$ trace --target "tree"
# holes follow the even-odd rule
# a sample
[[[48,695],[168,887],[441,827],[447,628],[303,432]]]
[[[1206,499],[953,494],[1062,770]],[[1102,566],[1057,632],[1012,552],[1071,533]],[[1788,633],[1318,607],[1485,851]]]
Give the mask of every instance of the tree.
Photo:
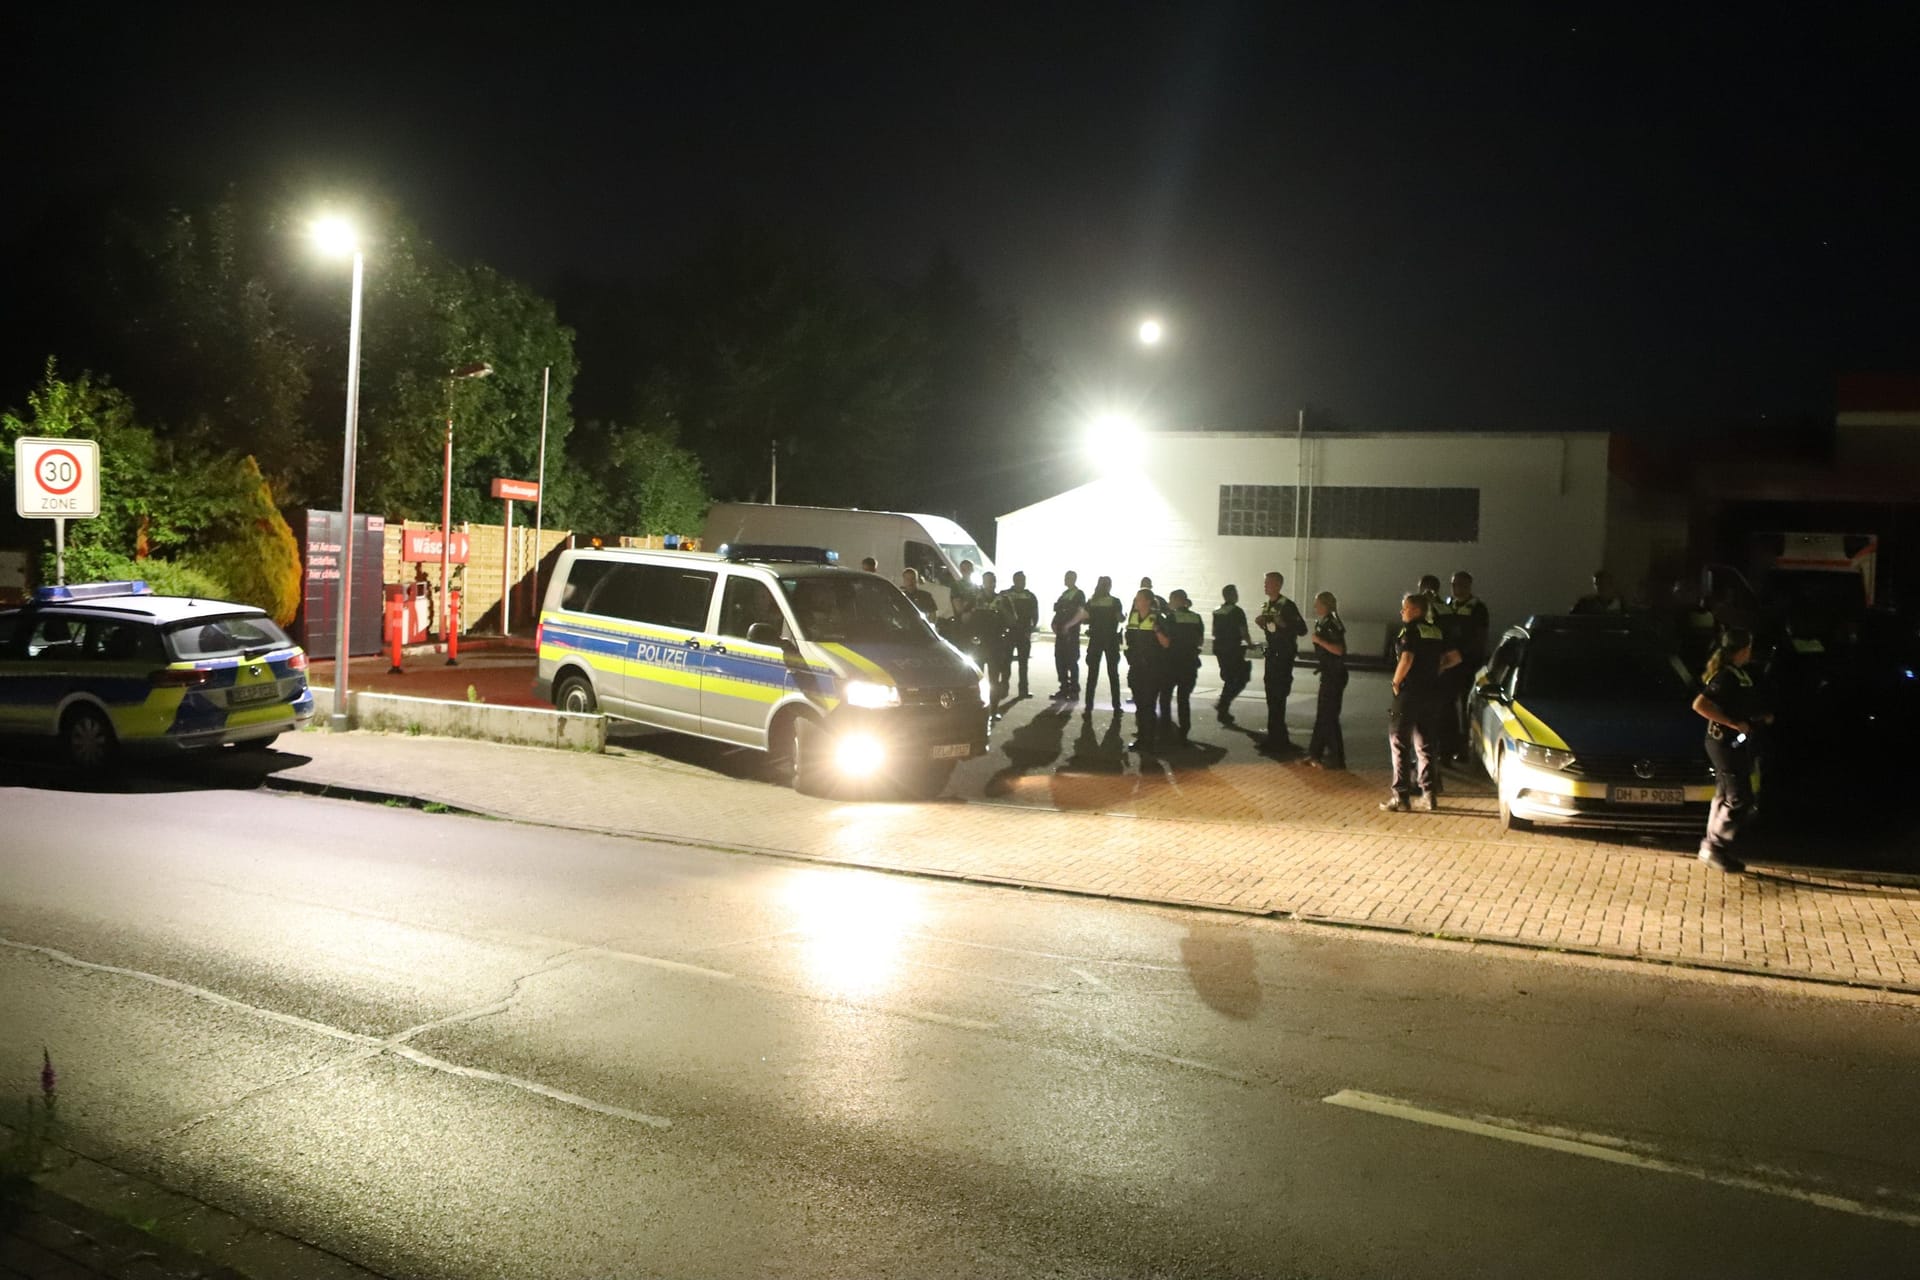
[[[302,571],[297,539],[272,499],[271,488],[251,455],[239,460],[241,498],[236,509],[211,522],[202,544],[183,558],[185,565],[224,585],[229,598],[261,608],[282,626],[290,624],[300,608]]]

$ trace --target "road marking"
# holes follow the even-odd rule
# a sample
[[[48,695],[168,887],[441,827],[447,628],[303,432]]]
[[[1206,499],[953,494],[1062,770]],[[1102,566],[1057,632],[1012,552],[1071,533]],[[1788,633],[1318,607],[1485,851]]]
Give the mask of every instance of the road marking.
[[[622,961],[724,981],[731,981],[736,976],[732,973],[674,960],[623,951],[600,948],[588,948],[585,954],[595,954]]]
[[[1040,992],[1053,992],[1058,990],[1058,984],[1035,983],[1022,980],[998,977],[963,968],[941,965],[923,961],[905,961],[911,967],[958,976],[968,980]]]
[[[1201,1060],[1163,1053],[1137,1045],[1123,1039],[1109,1030],[1105,1037],[1112,1043],[1128,1053],[1153,1059],[1172,1065],[1201,1072],[1247,1085],[1259,1083],[1253,1078]]]
[[[1578,1139],[1537,1132],[1510,1122],[1476,1119],[1423,1108],[1402,1100],[1361,1091],[1342,1090],[1321,1100],[1328,1104],[1464,1133],[1650,1171],[1678,1175],[1708,1183],[1785,1198],[1852,1215],[1912,1227],[1920,1227],[1920,1214],[1744,1174],[1723,1172],[1622,1148],[1618,1140],[1602,1134],[1584,1134]]]
[[[1069,967],[1069,972],[1094,987],[1102,989],[1110,989],[1109,985],[1085,969]]]
[[[909,936],[950,945],[995,951],[1009,954],[1106,966],[1170,972],[1180,971],[1183,966],[1098,958],[962,940],[930,933],[913,932]]]
[[[922,1010],[881,1008],[874,1006],[852,1006],[886,1014],[979,1032],[993,1032],[1000,1029],[998,1023],[943,1014]]]
[[[128,978],[176,992],[204,1002],[279,1023],[365,1049],[366,1053],[351,1056],[355,1062],[386,1052],[443,1073],[505,1085],[581,1109],[662,1129],[672,1128],[670,1120],[600,1102],[519,1077],[463,1066],[414,1048],[403,1041],[424,1032],[510,1008],[516,1000],[520,986],[531,974],[514,979],[513,990],[505,999],[407,1029],[386,1038],[369,1036],[242,1001],[209,989],[145,971],[84,960],[58,949],[0,937],[0,946],[40,956],[81,970]],[[218,1108],[157,1136],[174,1137],[220,1113]],[[561,966],[558,956],[533,973],[544,973]],[[262,1091],[255,1089],[237,1101]],[[287,1080],[309,1074],[303,1071]]]

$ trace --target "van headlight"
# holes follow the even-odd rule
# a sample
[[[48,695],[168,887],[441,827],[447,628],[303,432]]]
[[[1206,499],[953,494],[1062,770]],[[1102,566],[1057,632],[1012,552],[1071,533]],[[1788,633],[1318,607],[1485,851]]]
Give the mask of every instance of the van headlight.
[[[897,686],[870,681],[854,680],[846,682],[843,699],[850,706],[874,709],[896,707],[901,704],[901,695]]]
[[[1571,751],[1546,747],[1529,741],[1516,742],[1516,751],[1522,761],[1535,766],[1558,771],[1568,770],[1575,762],[1575,757]]]
[[[882,742],[872,735],[858,733],[840,736],[836,741],[834,749],[835,767],[842,776],[852,779],[866,778],[879,771],[886,762],[886,749]]]

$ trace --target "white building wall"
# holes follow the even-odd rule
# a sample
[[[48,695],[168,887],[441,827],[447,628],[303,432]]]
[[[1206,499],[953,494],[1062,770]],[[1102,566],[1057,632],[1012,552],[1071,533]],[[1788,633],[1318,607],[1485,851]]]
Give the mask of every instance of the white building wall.
[[[1563,612],[1585,591],[1605,549],[1607,510],[1607,441],[1605,435],[1479,435],[1444,434],[1307,436],[1302,447],[1293,436],[1169,432],[1148,437],[1138,469],[1123,477],[1101,479],[998,519],[997,558],[1004,575],[1023,569],[1044,604],[1051,602],[1065,569],[1076,569],[1089,592],[1099,574],[1112,575],[1117,593],[1128,598],[1144,573],[1161,593],[1183,586],[1203,613],[1217,605],[1222,584],[1237,584],[1244,604],[1258,604],[1264,572],[1276,568],[1287,576],[1286,594],[1304,603],[1321,589],[1335,592],[1358,651],[1380,649],[1402,594],[1424,573],[1472,572],[1497,630],[1532,613]],[[1218,533],[1219,487],[1228,484],[1295,485],[1309,486],[1472,487],[1480,489],[1479,540],[1470,543],[1223,536]]]

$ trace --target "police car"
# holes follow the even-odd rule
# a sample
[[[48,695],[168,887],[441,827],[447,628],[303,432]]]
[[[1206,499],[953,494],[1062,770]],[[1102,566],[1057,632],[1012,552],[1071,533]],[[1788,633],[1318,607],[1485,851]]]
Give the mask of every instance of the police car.
[[[57,739],[70,765],[97,770],[119,751],[166,751],[224,746],[264,750],[280,734],[305,726],[314,711],[306,676],[307,656],[262,610],[228,601],[155,595],[143,581],[40,588],[26,607],[0,613],[0,734]]]
[[[1667,643],[1644,622],[1621,615],[1534,617],[1504,634],[1469,699],[1470,745],[1498,787],[1501,828],[1525,828],[1533,823],[1701,829],[1714,794],[1714,775],[1703,750],[1704,722],[1690,708],[1697,684]]]
[[[987,726],[984,679],[973,661],[935,633],[918,609],[890,581],[825,562],[831,557],[790,548],[734,548],[723,554],[601,549],[564,552],[555,568],[539,623],[536,695],[567,711],[591,712],[761,750],[804,791],[880,776],[937,791],[960,761],[986,752]]]

